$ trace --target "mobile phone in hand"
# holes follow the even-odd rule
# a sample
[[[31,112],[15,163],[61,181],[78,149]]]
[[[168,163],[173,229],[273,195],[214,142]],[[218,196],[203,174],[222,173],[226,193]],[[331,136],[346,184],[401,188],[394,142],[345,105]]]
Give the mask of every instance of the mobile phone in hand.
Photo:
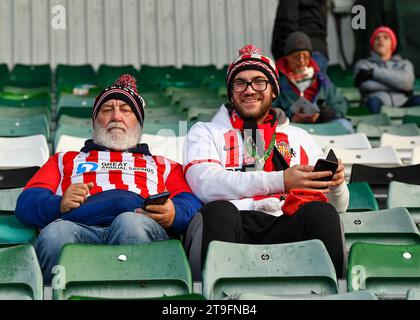
[[[148,196],[150,197],[146,198],[142,206],[142,209],[145,210],[146,206],[151,205],[160,205],[164,204],[169,197],[170,196],[170,192],[164,192],[159,194]]]
[[[316,181],[330,181],[335,173],[338,167],[338,160],[335,154],[331,148],[330,152],[329,152],[326,159],[319,159],[316,163],[314,168],[314,172],[329,171],[333,172],[331,176],[323,177],[325,178],[316,179]]]

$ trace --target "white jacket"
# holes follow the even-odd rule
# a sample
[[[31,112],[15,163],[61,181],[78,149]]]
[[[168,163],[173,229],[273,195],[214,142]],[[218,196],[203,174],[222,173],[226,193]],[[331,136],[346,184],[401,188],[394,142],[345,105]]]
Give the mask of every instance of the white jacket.
[[[263,196],[285,192],[283,177],[283,171],[273,172],[256,171],[250,172],[234,171],[241,169],[244,152],[242,134],[232,127],[228,111],[223,104],[211,122],[197,122],[189,131],[184,146],[183,158],[184,170],[188,184],[199,199],[205,203],[216,200],[230,200],[240,210],[259,210],[276,215],[283,214],[278,208],[272,212],[268,212],[259,208],[253,198],[255,196]],[[284,117],[284,123],[277,126],[276,133],[287,135],[289,145],[276,145],[284,157],[291,156],[290,166],[301,164],[314,165],[318,158],[325,158],[325,154],[305,130],[289,125],[289,120]],[[328,199],[335,206],[338,212],[345,212],[348,205],[349,195],[347,187],[345,182],[330,192]],[[237,159],[232,164],[232,148],[226,145],[226,136],[232,135],[233,131],[238,142],[236,151]]]

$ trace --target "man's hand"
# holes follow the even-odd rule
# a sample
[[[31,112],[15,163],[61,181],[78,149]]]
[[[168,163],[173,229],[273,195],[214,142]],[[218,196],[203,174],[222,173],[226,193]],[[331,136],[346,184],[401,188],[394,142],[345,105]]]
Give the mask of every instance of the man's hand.
[[[163,205],[150,205],[146,206],[146,211],[140,208],[135,210],[136,212],[144,214],[153,219],[165,229],[167,229],[171,227],[173,223],[175,216],[175,208],[172,201],[169,197]]]
[[[310,115],[302,113],[295,113],[292,118],[292,122],[299,123],[316,123],[320,115],[320,113],[310,114]]]
[[[90,182],[86,184],[82,183],[74,184],[70,185],[63,194],[60,206],[60,210],[63,214],[68,212],[81,206],[86,200],[90,190],[94,187],[94,182]]]
[[[345,167],[340,159],[338,161],[339,165],[333,177],[332,178],[331,182],[333,182],[333,184],[329,187],[335,187],[345,182]]]
[[[284,179],[284,183],[285,191],[288,192],[292,189],[300,188],[303,189],[315,189],[322,192],[327,193],[329,192],[329,187],[334,186],[334,183],[331,181],[316,181],[314,180],[326,177],[333,175],[331,171],[327,171],[313,172],[314,166],[296,165],[292,167],[285,170],[283,175]]]

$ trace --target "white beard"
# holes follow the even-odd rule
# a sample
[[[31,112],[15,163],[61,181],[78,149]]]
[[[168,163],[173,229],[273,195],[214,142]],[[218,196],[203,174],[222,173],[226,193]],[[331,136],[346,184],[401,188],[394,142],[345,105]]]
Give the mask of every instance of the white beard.
[[[133,148],[140,143],[142,134],[142,129],[138,121],[136,127],[129,129],[123,124],[118,122],[110,122],[106,128],[100,126],[95,119],[94,125],[93,138],[93,142],[97,144],[113,150],[121,151]],[[112,128],[121,128],[122,130],[118,129],[110,130]]]

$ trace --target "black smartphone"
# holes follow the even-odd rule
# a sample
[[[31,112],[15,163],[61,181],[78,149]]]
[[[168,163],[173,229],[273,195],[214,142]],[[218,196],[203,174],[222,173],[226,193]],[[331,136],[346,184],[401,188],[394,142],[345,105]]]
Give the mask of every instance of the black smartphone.
[[[318,159],[316,163],[313,171],[315,172],[326,171],[330,171],[333,173],[331,176],[323,177],[325,178],[316,179],[316,181],[330,181],[335,173],[338,167],[338,162],[324,159]]]
[[[142,209],[146,211],[145,207],[149,205],[160,205],[164,204],[169,197],[170,196],[170,192],[164,192],[159,194],[148,196],[150,197],[146,198],[142,206]]]

